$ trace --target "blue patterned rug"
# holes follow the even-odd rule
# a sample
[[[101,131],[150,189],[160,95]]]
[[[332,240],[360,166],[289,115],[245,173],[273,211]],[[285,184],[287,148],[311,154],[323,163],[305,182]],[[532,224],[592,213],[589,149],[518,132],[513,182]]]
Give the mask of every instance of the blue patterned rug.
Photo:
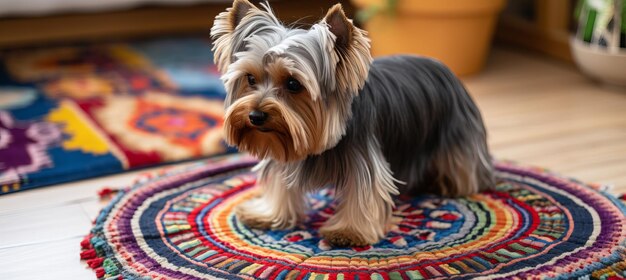
[[[215,67],[208,39],[197,37],[183,37],[140,41],[11,50],[0,53],[0,195],[47,185],[121,172],[126,170],[230,152],[221,141],[224,90]]]

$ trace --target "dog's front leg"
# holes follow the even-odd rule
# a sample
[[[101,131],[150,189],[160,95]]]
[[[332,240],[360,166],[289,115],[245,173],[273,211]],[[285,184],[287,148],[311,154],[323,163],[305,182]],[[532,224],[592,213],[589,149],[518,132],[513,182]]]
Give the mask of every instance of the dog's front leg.
[[[273,167],[270,162],[265,161],[260,163],[257,167],[259,171],[259,182],[261,189],[261,195],[243,203],[236,208],[235,212],[239,220],[249,227],[260,229],[289,229],[294,227],[304,216],[306,205],[304,198],[304,191],[297,187],[287,188],[282,173],[278,168]]]
[[[343,179],[339,181],[336,187],[336,196],[339,203],[334,216],[330,218],[320,230],[321,235],[333,245],[338,246],[362,246],[374,244],[384,237],[391,222],[393,205],[392,195],[398,193],[387,162],[377,148],[369,151],[378,151],[374,154],[364,155],[352,154],[352,158],[346,159],[350,170],[344,170]]]

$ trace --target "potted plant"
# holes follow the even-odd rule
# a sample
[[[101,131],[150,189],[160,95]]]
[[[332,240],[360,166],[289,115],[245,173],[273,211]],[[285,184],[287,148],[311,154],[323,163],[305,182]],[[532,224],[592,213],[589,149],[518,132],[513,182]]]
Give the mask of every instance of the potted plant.
[[[578,2],[575,15],[578,20],[578,28],[576,33],[571,40],[571,47],[574,59],[582,71],[594,79],[609,84],[622,86],[626,86],[626,0],[582,0]]]
[[[372,41],[372,53],[376,56],[404,53],[411,53],[434,57],[445,63],[458,75],[465,75],[477,72],[484,66],[499,13],[503,8],[505,0],[462,0],[452,1],[430,0],[352,0],[356,7],[361,10],[356,19],[362,22]]]

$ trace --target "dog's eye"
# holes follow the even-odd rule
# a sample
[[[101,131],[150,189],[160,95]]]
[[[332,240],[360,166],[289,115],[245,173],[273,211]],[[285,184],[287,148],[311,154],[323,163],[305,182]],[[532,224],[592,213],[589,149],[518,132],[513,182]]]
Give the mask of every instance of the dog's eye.
[[[294,78],[293,77],[289,77],[286,82],[286,89],[292,93],[298,93],[302,90],[302,86],[300,82]]]
[[[247,74],[247,77],[248,83],[250,86],[254,86],[256,83],[255,77],[251,74]]]

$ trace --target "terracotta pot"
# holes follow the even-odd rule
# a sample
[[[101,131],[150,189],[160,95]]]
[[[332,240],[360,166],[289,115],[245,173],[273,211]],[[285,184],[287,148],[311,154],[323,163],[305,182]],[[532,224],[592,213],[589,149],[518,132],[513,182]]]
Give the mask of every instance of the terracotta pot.
[[[382,11],[376,14],[365,23],[365,27],[372,41],[372,52],[374,56],[380,56],[406,53],[423,55],[437,58],[447,65],[458,75],[466,75],[475,73],[481,70],[487,57],[498,16],[504,5],[505,0],[459,0],[455,1],[435,0],[399,0],[397,12],[393,13]],[[352,0],[358,8],[364,9],[373,5],[384,7],[386,0]]]

